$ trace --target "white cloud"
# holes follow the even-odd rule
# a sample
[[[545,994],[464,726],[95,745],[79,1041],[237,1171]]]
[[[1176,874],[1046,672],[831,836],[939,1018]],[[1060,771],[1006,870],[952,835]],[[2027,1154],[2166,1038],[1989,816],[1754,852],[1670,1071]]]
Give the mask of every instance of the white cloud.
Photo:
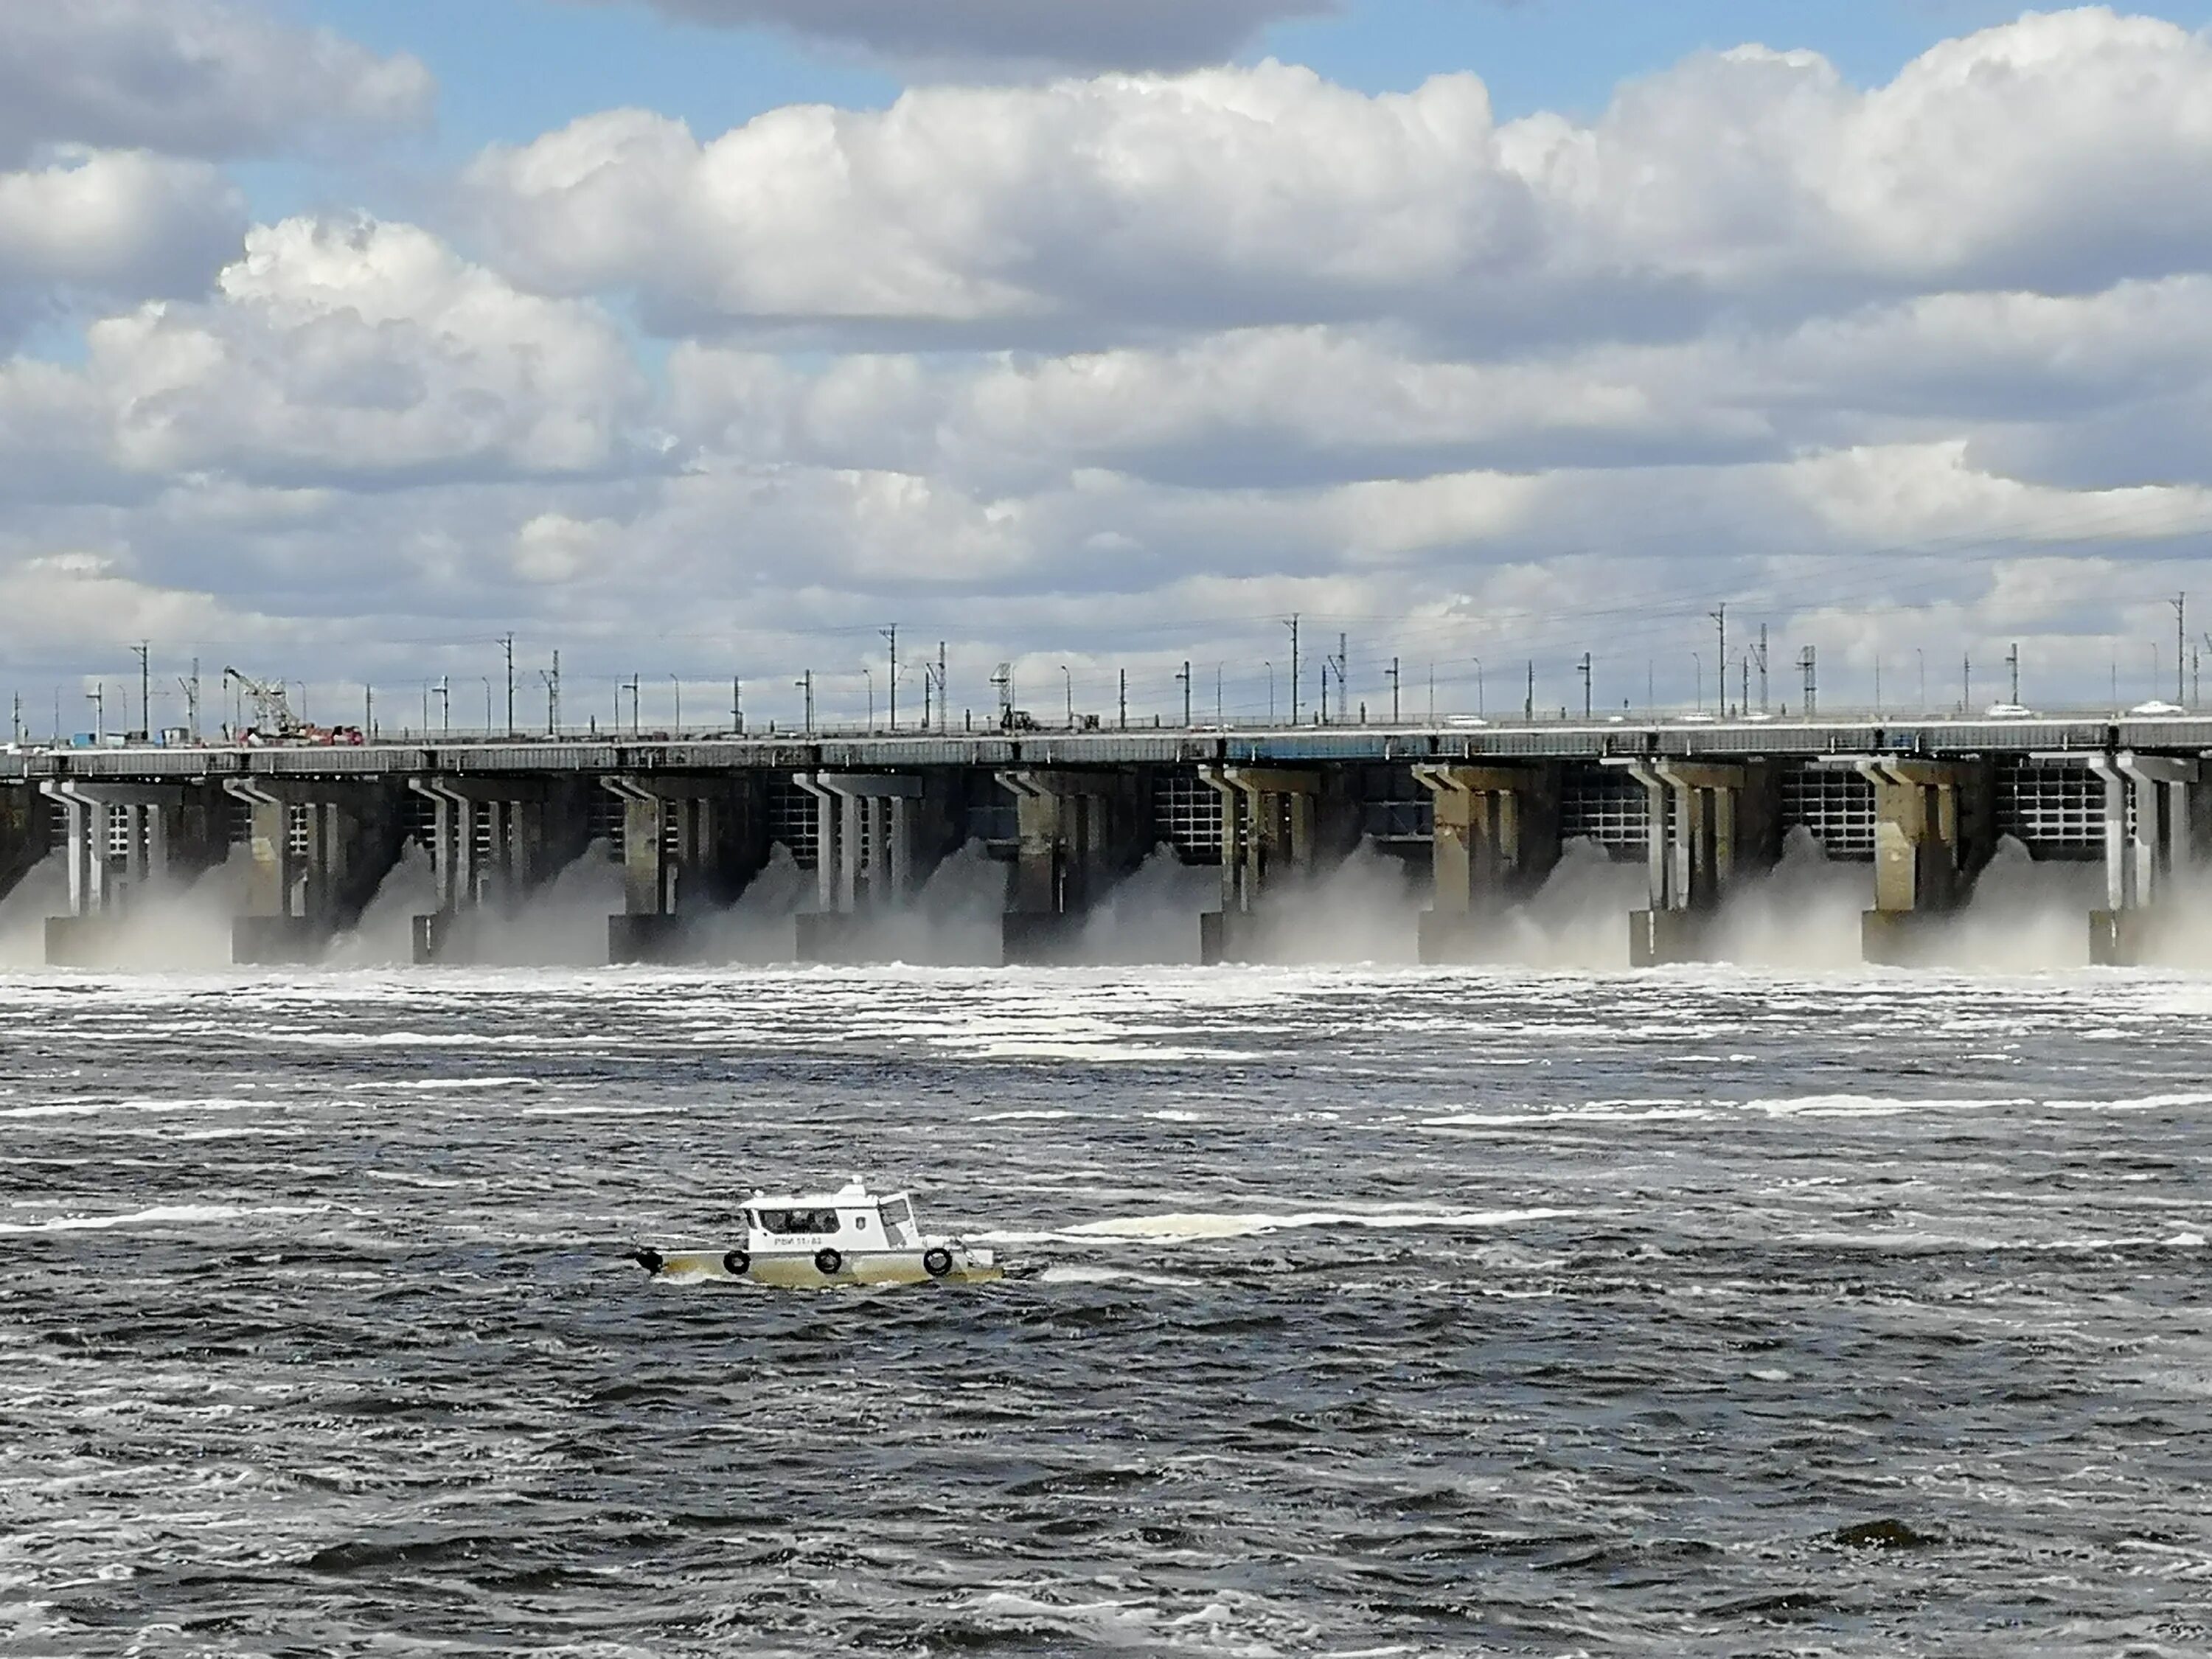
[[[363,222],[343,224],[297,219],[250,233],[243,258],[222,270],[212,303],[151,305],[92,326],[86,365],[69,386],[73,398],[88,392],[106,411],[109,449],[120,468],[143,475],[204,472],[277,481],[592,473],[615,464],[626,445],[626,422],[643,399],[643,379],[618,331],[590,305],[522,295],[413,226]]]
[[[133,152],[74,152],[46,167],[0,173],[0,340],[19,328],[58,291],[112,301],[195,291],[237,240],[245,226],[245,207],[235,189],[208,164]]]
[[[721,26],[768,26],[815,42],[905,61],[1105,69],[1173,68],[1225,61],[1274,21],[1328,15],[1339,9],[1338,0],[1115,0],[1093,4],[1085,0],[644,0],[669,16]]]
[[[308,31],[280,24],[258,9],[223,0],[0,0],[0,163],[25,159],[42,143],[62,143],[212,158],[269,153],[350,135],[414,125],[427,118],[432,97],[431,77],[410,56],[380,58],[326,31]]]
[[[464,250],[406,224],[301,220],[254,229],[204,300],[123,307],[90,331],[82,363],[0,366],[0,568],[90,548],[150,591],[204,595],[211,629],[251,615],[276,672],[287,649],[389,678],[424,637],[560,641],[577,708],[593,678],[652,668],[747,676],[747,706],[773,712],[803,666],[857,710],[884,621],[951,644],[966,701],[1000,659],[1050,677],[1066,661],[1090,708],[1122,663],[1161,708],[1182,659],[1224,661],[1228,704],[1265,708],[1263,662],[1285,650],[1278,612],[1352,635],[1357,695],[1379,697],[1378,664],[1445,664],[1540,662],[1539,702],[1564,701],[1581,650],[1598,651],[1603,686],[1685,694],[1713,603],[1866,668],[1876,651],[1977,652],[1996,628],[2066,635],[2094,666],[2212,527],[2212,208],[2179,182],[2209,160],[2212,47],[2168,26],[2094,10],[2023,22],[1947,46],[1868,93],[1815,58],[1753,50],[1701,58],[1626,87],[1598,119],[1493,122],[1480,82],[1447,76],[1401,98],[1370,98],[1287,67],[912,92],[884,112],[787,108],[708,143],[647,111],[593,115],[471,170]],[[0,185],[1,258],[57,282],[108,266],[153,273],[184,230],[134,240],[137,211],[8,210]],[[634,296],[673,343],[639,345],[617,321]]]
[[[897,323],[1013,345],[1258,322],[1396,319],[1497,349],[1534,331],[1561,337],[1691,331],[1730,307],[1802,314],[1837,300],[1973,286],[2081,290],[2199,267],[2212,247],[2212,42],[2167,23],[2092,9],[2023,20],[1942,46],[1874,92],[1853,89],[1819,56],[1752,49],[1700,57],[1625,88],[1594,124],[1547,115],[1498,126],[1479,80],[1442,76],[1408,94],[1363,95],[1279,64],[1169,77],[1109,76],[1024,88],[919,88],[882,112],[785,108],[702,144],[679,124],[636,110],[590,117],[526,146],[488,152],[467,181],[502,262],[528,281],[560,290],[635,287],[668,326],[811,322],[855,331]]]

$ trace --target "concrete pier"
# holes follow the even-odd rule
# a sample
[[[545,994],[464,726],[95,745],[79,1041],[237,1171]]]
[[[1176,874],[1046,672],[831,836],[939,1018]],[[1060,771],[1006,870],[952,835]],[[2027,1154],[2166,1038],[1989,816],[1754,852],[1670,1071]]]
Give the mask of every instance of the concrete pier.
[[[1433,794],[1433,905],[1419,916],[1418,945],[1421,963],[1433,964],[1495,960],[1499,952],[1498,921],[1505,909],[1539,889],[1560,857],[1560,769],[1555,762],[1519,765],[1416,764],[1413,775]]]
[[[224,860],[228,850],[227,819],[220,792],[207,783],[130,783],[60,779],[45,782],[43,790],[66,814],[64,846],[68,879],[69,914],[48,919],[46,929],[46,960],[52,965],[94,966],[112,957],[126,910],[157,878],[191,881]]]
[[[1645,790],[1647,806],[1645,859],[1650,902],[1647,908],[1630,914],[1629,928],[1631,965],[1641,967],[1712,959],[1716,945],[1713,926],[1722,904],[1747,876],[1771,868],[1779,850],[1779,818],[1771,771],[1761,762],[1727,764],[1662,757],[1620,763]]]
[[[0,784],[0,898],[4,898],[52,851],[54,814],[51,803],[36,785],[27,783]]]
[[[1139,865],[1151,844],[1139,779],[1131,771],[1033,769],[1000,771],[996,781],[1016,799],[1018,836],[1008,910],[1002,921],[1002,960],[1007,966],[1073,961],[1087,918],[1117,881]]]
[[[2089,921],[2090,960],[2099,965],[2137,965],[2153,959],[2172,938],[2176,923],[2172,907],[2178,883],[2203,861],[2206,792],[2199,787],[2202,762],[2195,758],[2142,755],[2124,750],[2113,756],[2089,757],[2087,768],[2102,784],[2106,908],[2092,913]]]
[[[485,913],[507,909],[576,860],[591,840],[586,777],[493,778],[444,775],[410,777],[409,788],[434,803],[431,848],[437,909],[415,917],[413,958],[418,963],[467,961],[474,950],[471,924]]]
[[[353,926],[401,855],[407,831],[396,791],[374,783],[231,778],[223,784],[229,795],[247,805],[251,822],[245,912],[233,921],[233,961],[240,964],[304,963],[319,960],[338,933]]]
[[[714,911],[733,901],[766,861],[768,848],[757,781],[746,777],[633,774],[600,778],[599,784],[623,801],[624,912],[609,917],[609,961],[615,963],[698,962],[712,957],[700,925]]]
[[[848,963],[869,960],[868,935],[876,919],[905,907],[915,891],[916,807],[924,794],[923,780],[912,775],[818,772],[798,775],[793,781],[817,801],[817,907],[797,917],[796,957],[801,963]]]
[[[1850,763],[1875,786],[1875,907],[1862,915],[1863,959],[1876,965],[1917,965],[1941,959],[1940,923],[1963,908],[1995,848],[1992,767],[1986,758],[1942,760],[1887,756],[1855,758]]]
[[[1200,915],[1200,961],[1208,965],[1266,959],[1271,935],[1297,922],[1288,896],[1346,856],[1358,842],[1357,803],[1348,796],[1341,776],[1318,769],[1222,764],[1199,768],[1199,777],[1221,800],[1223,908]]]

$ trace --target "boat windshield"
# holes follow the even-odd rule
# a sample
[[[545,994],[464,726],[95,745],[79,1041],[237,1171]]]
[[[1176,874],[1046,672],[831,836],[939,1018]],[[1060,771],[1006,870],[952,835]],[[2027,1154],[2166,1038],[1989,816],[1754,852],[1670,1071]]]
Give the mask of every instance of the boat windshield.
[[[834,1233],[839,1230],[839,1218],[835,1209],[817,1209],[760,1210],[756,1212],[759,1227],[766,1232],[777,1235]]]
[[[887,1234],[903,1232],[911,1236],[915,1229],[910,1201],[903,1196],[883,1202],[879,1211]]]

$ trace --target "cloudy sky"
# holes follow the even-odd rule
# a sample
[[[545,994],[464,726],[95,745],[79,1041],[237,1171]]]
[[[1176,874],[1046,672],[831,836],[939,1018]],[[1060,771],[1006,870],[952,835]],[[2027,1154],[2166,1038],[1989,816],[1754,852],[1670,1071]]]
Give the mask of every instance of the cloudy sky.
[[[1133,720],[1180,711],[1186,660],[1198,710],[1286,711],[1291,615],[1302,617],[1303,702],[1342,634],[1349,697],[1387,711],[1395,659],[1405,714],[1483,708],[1580,705],[1584,651],[1601,708],[1714,698],[1726,606],[1729,696],[1764,624],[1775,701],[1797,697],[1799,651],[1816,647],[1823,703],[1942,707],[2001,696],[2017,641],[2024,700],[2049,706],[2174,694],[2176,592],[2197,650],[2212,617],[2212,2],[2026,14],[1978,0],[0,0],[0,696],[20,693],[28,729],[87,729],[94,684],[115,712],[150,641],[164,724],[191,659],[307,684],[310,714],[421,723],[425,680],[448,679],[453,724],[505,723],[501,635],[515,635],[519,719],[543,721],[542,668],[561,650],[568,721],[610,720],[633,673],[647,720],[726,719],[736,677],[753,725],[794,720],[810,670],[825,720],[887,705],[886,625],[900,628],[903,720],[942,640],[953,708],[988,708],[1000,661],[1040,714],[1114,710],[1125,670]]]

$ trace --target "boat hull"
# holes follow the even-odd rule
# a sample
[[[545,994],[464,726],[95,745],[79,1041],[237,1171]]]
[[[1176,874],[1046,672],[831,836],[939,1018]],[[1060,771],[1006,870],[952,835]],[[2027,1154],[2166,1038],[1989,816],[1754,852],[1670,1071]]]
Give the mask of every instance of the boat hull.
[[[994,1282],[1005,1277],[1004,1270],[988,1257],[953,1249],[951,1270],[939,1276],[929,1273],[922,1249],[844,1253],[835,1274],[823,1273],[811,1254],[753,1254],[746,1260],[739,1251],[708,1249],[642,1250],[635,1258],[653,1275],[684,1280],[744,1280],[775,1288],[819,1289],[840,1286]],[[731,1272],[730,1261],[734,1255],[743,1261],[743,1272]]]

